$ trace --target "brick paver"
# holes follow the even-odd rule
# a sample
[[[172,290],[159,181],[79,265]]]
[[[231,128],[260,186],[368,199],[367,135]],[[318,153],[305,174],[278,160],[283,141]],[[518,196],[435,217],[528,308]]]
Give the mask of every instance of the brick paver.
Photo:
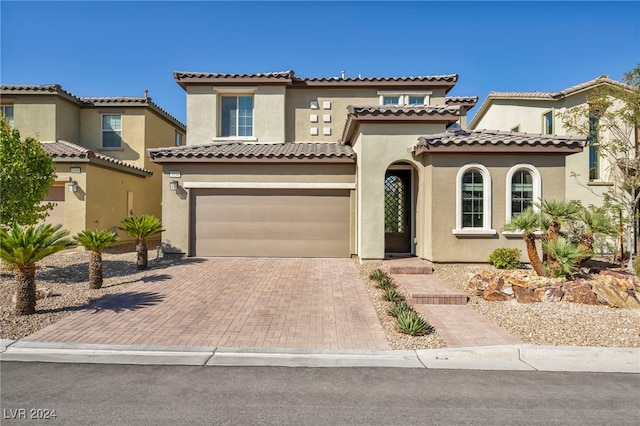
[[[65,318],[25,339],[30,340],[81,343],[200,346],[320,349],[390,349],[379,321],[353,261],[347,259],[193,258],[158,272],[131,286],[124,292],[102,298],[96,305]]]

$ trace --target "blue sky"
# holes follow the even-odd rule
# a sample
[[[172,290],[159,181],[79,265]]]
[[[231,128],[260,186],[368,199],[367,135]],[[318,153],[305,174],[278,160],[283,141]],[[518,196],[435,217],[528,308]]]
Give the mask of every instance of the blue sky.
[[[79,96],[141,96],[146,88],[155,102],[183,121],[185,117],[185,94],[172,78],[173,70],[242,73],[277,71],[293,69],[299,77],[339,76],[342,69],[348,77],[401,76],[458,73],[459,82],[449,95],[478,95],[481,102],[490,91],[556,91],[606,74],[617,80],[640,63],[640,2],[244,2],[91,2],[16,2],[1,0],[0,5],[1,26],[0,81],[4,84],[60,84],[67,90]]]

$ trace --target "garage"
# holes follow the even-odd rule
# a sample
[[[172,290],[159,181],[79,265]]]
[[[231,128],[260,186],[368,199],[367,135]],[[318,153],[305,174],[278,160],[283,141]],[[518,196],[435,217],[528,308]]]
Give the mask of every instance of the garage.
[[[196,189],[191,191],[191,255],[197,256],[298,257],[350,257],[350,190],[336,189]]]
[[[54,208],[48,212],[49,214],[47,218],[45,219],[45,223],[53,225],[64,224],[65,200],[65,186],[51,186],[48,194],[43,201],[45,202],[49,202],[54,204]]]

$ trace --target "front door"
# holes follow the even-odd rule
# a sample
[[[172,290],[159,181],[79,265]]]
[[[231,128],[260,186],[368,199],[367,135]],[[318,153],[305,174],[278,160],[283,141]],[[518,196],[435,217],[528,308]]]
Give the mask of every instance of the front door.
[[[385,194],[384,198],[385,208],[385,252],[390,253],[411,253],[411,170],[388,170],[385,176]]]

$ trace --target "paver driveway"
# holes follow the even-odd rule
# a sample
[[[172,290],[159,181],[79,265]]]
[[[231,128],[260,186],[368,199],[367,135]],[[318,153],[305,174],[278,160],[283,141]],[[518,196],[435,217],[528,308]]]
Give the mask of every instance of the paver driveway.
[[[128,288],[125,292],[105,297],[90,308],[79,312],[29,336],[25,340],[83,343],[160,345],[214,346],[246,348],[357,349],[390,349],[381,326],[356,267],[351,259],[198,258],[194,258],[160,270]]]

